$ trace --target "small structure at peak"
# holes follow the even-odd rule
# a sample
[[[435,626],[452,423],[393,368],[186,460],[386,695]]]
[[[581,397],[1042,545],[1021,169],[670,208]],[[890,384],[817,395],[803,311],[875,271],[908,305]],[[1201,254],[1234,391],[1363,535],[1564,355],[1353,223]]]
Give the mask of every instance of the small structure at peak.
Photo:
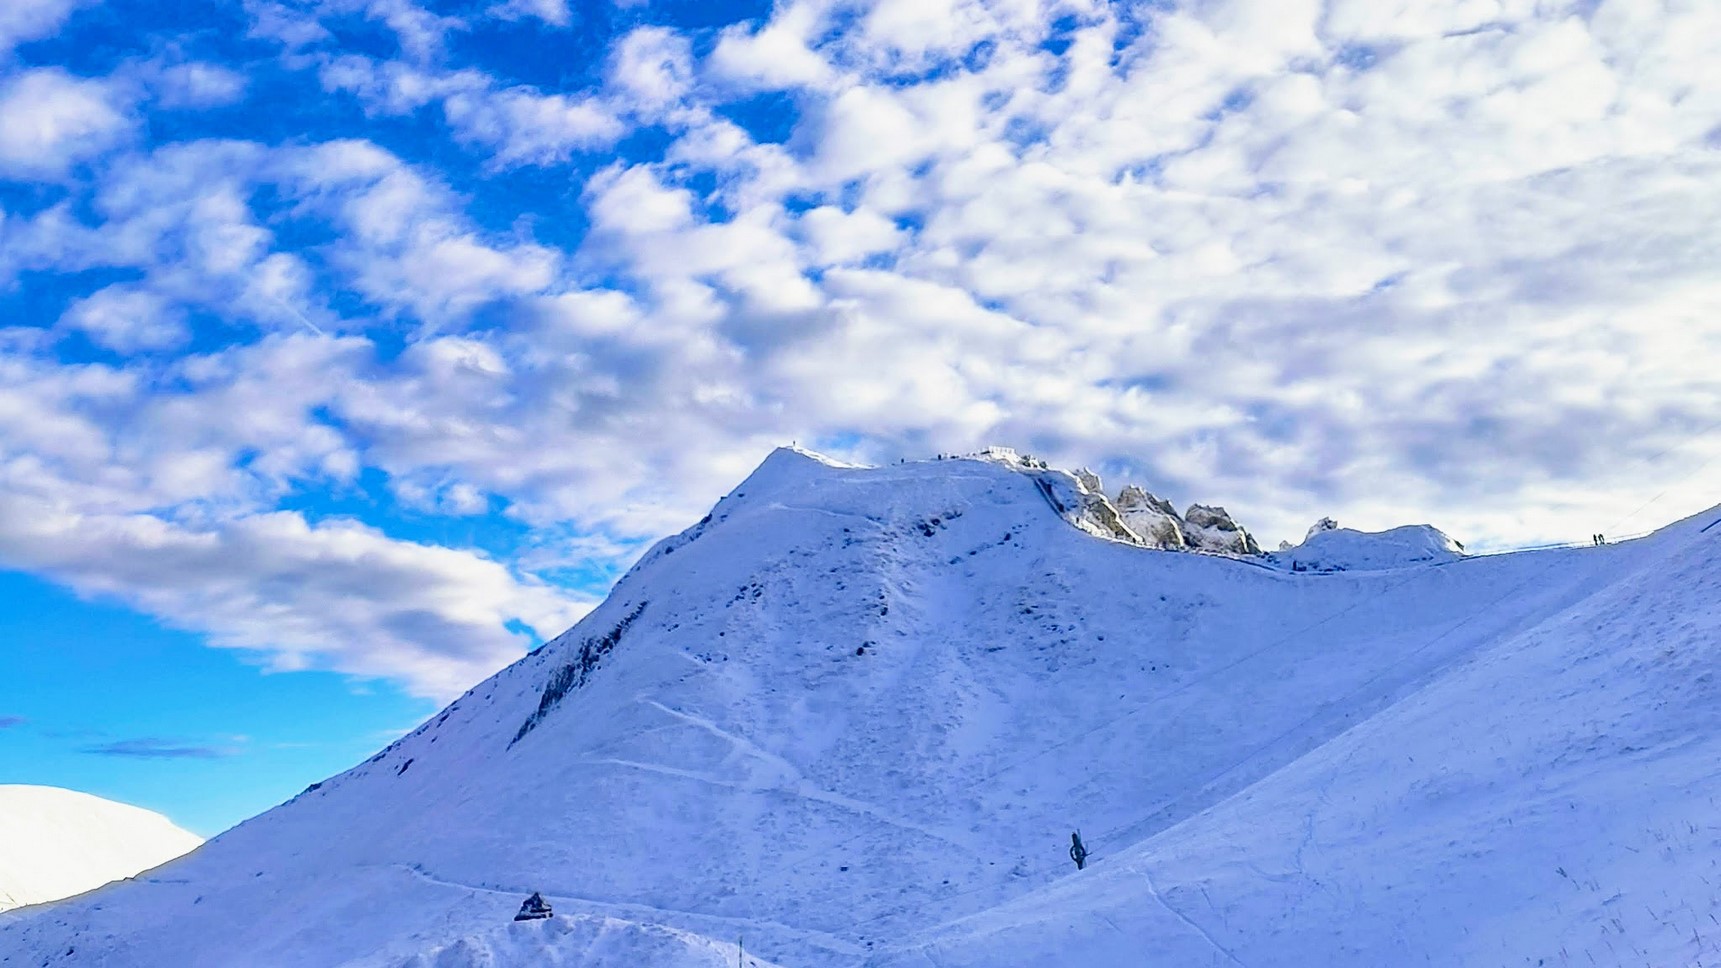
[[[523,902],[519,912],[515,916],[513,920],[517,922],[524,921],[546,919],[553,917],[552,909],[539,892],[535,892]]]

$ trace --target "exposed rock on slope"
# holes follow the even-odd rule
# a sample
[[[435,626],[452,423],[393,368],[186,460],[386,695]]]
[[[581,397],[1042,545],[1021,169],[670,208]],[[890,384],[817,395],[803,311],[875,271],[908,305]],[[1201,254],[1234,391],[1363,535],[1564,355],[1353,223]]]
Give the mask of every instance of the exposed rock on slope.
[[[1171,503],[1134,484],[1124,485],[1115,501],[1107,499],[1100,476],[1085,468],[1072,473],[1048,468],[1045,462],[1019,454],[1011,448],[991,447],[975,456],[1028,473],[1041,481],[1041,490],[1067,520],[1090,533],[1156,549],[1169,550],[1196,550],[1238,555],[1260,555],[1258,543],[1223,508],[1194,504],[1181,517]]]
[[[1185,534],[1185,524],[1169,502],[1159,498],[1135,485],[1125,485],[1120,492],[1116,503],[1130,527],[1142,536],[1147,546],[1170,550],[1184,550],[1189,546]]]
[[[1184,516],[1186,539],[1190,545],[1207,550],[1243,555],[1255,555],[1260,553],[1260,549],[1254,538],[1233,520],[1229,513],[1222,507],[1195,504],[1189,507]]]

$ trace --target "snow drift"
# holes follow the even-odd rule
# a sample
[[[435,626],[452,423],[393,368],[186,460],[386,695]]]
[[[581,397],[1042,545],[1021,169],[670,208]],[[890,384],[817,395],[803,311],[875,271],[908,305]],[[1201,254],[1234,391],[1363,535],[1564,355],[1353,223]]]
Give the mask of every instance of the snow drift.
[[[0,965],[267,965],[716,964],[745,952],[762,965],[1276,965],[1696,963],[1721,945],[1714,880],[1721,841],[1711,798],[1720,750],[1721,530],[1686,521],[1636,543],[1514,555],[1410,561],[1370,554],[1367,567],[1312,575],[1258,558],[1164,553],[1121,539],[1092,490],[1076,476],[997,458],[850,469],[787,449],[772,456],[699,524],[657,545],[576,628],[489,680],[377,756],[148,876],[73,901],[0,917]],[[533,890],[554,904],[553,920],[509,923]],[[1080,873],[1064,853],[1076,829],[1093,854]]]
[[[203,841],[152,811],[71,790],[34,785],[0,785],[0,911],[70,897],[156,866],[196,848]]]

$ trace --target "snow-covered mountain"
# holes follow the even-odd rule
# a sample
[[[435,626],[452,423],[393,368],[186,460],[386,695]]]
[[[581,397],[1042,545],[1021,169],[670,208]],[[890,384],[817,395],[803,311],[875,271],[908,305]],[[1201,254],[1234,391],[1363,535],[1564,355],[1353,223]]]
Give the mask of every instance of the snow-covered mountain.
[[[1720,830],[1712,803],[1721,763],[1721,528],[1695,518],[1629,544],[1487,557],[1426,554],[1432,535],[1315,534],[1317,558],[1355,566],[1306,572],[1277,557],[1165,553],[1128,540],[1117,505],[1076,477],[1005,456],[854,469],[783,449],[688,531],[659,543],[575,629],[479,686],[383,753],[147,876],[72,901],[0,916],[0,964],[362,966],[777,964],[782,966],[1691,964],[1721,959]],[[511,921],[533,890],[554,904],[552,920]],[[1065,853],[1077,829],[1093,855],[1080,872]]]
[[[142,808],[67,789],[29,785],[0,785],[0,911],[70,897],[122,878],[133,876],[195,849],[202,841],[199,837],[173,825],[167,818]]]

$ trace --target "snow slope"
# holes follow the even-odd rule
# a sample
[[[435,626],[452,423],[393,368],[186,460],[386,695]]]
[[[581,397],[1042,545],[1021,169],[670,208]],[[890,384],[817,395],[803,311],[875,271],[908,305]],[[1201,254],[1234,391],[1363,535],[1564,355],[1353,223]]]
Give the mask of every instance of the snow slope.
[[[0,911],[69,897],[156,866],[196,848],[202,840],[151,811],[72,790],[34,785],[0,785]]]
[[[0,916],[0,965],[34,965],[61,951],[63,964],[450,966],[519,964],[694,965],[734,963],[738,941],[761,965],[1081,965],[1682,964],[1721,959],[1715,892],[1721,833],[1710,798],[1720,772],[1721,529],[1695,519],[1620,545],[1307,574],[1256,559],[1158,552],[1081,530],[1075,477],[983,459],[849,469],[786,449],[772,456],[703,522],[656,547],[577,628],[478,687],[384,752],[147,877],[63,904]],[[554,921],[513,924],[510,916],[533,889],[556,905]],[[1079,874],[1063,852],[1079,828],[1094,857]]]

